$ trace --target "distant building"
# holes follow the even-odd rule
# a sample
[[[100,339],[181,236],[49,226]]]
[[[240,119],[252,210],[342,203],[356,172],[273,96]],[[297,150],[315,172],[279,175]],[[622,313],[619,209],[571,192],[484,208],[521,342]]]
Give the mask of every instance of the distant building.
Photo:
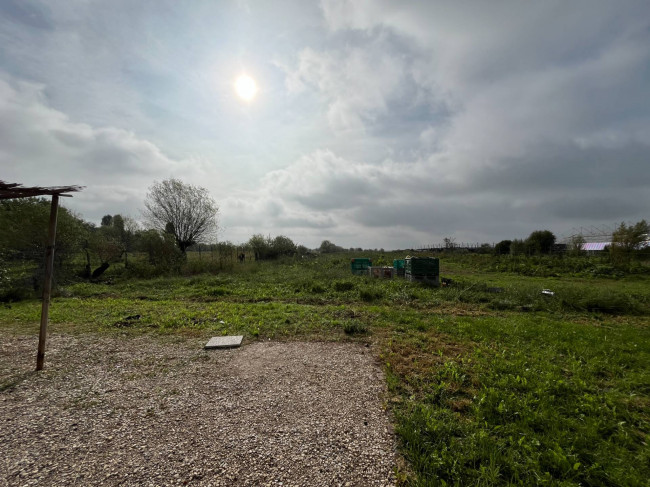
[[[604,251],[607,248],[611,246],[611,241],[607,242],[591,242],[582,244],[581,248],[583,251],[594,252]]]

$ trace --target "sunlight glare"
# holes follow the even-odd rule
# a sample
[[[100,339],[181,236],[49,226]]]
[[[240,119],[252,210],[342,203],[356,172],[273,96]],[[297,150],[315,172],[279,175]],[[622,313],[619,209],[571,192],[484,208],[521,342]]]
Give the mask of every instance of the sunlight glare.
[[[239,97],[246,101],[251,101],[255,96],[258,90],[257,84],[254,79],[247,75],[243,74],[238,77],[235,82],[235,91]]]

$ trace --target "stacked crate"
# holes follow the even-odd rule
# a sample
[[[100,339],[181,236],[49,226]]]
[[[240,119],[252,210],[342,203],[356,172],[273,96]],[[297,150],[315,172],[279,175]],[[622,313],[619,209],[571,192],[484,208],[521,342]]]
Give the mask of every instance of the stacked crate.
[[[390,279],[394,277],[395,273],[395,269],[393,267],[385,266],[372,266],[368,268],[368,274],[370,277],[381,278],[386,278]]]
[[[351,270],[352,274],[363,275],[367,275],[369,266],[370,268],[372,264],[371,259],[363,258],[352,258],[351,261]]]
[[[405,273],[405,260],[403,259],[397,259],[393,260],[393,266],[395,270],[395,273],[397,276],[404,277]]]
[[[437,286],[441,285],[440,284],[439,259],[430,257],[407,257],[405,260],[405,278],[410,281],[416,281],[425,282]]]

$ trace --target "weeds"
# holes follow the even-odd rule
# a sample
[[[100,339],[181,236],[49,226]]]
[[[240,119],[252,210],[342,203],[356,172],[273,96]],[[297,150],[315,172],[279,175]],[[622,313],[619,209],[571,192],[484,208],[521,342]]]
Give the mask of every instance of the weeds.
[[[343,327],[345,334],[350,335],[356,335],[367,334],[369,330],[366,325],[357,321],[350,321],[345,323]]]

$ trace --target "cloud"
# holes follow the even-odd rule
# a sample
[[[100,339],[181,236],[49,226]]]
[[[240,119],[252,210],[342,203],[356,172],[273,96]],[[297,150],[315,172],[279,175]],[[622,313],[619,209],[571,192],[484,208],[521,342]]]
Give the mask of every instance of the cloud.
[[[106,213],[131,213],[140,206],[146,187],[162,174],[171,175],[178,172],[185,164],[167,157],[156,145],[127,131],[113,127],[95,128],[87,124],[73,122],[63,113],[48,106],[44,85],[0,78],[0,164],[4,179],[30,185],[61,185],[76,184],[88,186],[86,190],[75,197],[71,206],[81,212],[86,218],[95,219]]]
[[[254,233],[285,234],[315,247],[326,238],[344,246],[401,247],[454,236],[459,240],[497,240],[525,235],[544,227],[561,234],[567,227],[646,218],[650,200],[650,71],[650,25],[647,2],[631,0],[622,5],[603,0],[551,1],[531,3],[507,0],[485,3],[371,0],[322,0],[319,8],[308,2],[296,2],[280,9],[261,2],[209,3],[189,7],[170,2],[155,5],[119,3],[49,4],[11,2],[3,4],[0,29],[0,161],[4,177],[30,184],[86,184],[90,187],[72,201],[89,220],[117,211],[134,214],[152,181],[174,176],[210,189],[222,208],[223,237],[240,242]],[[244,106],[231,96],[231,74],[243,69],[255,74],[262,89],[255,103]]]
[[[49,10],[36,8],[27,2],[12,0],[6,0],[0,4],[0,11],[4,17],[15,23],[22,24],[29,27],[48,30],[52,29],[53,25]]]
[[[340,235],[344,246],[356,242],[371,246],[379,238],[399,246],[408,238],[411,243],[420,235],[440,240],[445,236],[455,236],[462,241],[491,241],[509,237],[524,237],[538,228],[551,228],[558,232],[567,231],[573,222],[606,222],[645,217],[645,211],[650,203],[650,175],[643,169],[647,163],[647,147],[638,145],[607,151],[545,145],[527,152],[524,159],[512,158],[503,160],[498,167],[487,166],[460,175],[450,160],[437,155],[412,161],[395,161],[390,159],[371,164],[350,160],[328,150],[318,150],[300,158],[285,168],[271,172],[263,180],[258,195],[269,228],[290,227],[288,220],[316,229],[325,228],[331,233]],[[326,226],[313,223],[327,220]],[[637,174],[637,178],[630,179],[630,174]],[[613,165],[613,160],[625,161]]]
[[[326,116],[330,127],[337,135],[362,134],[367,130],[381,127],[388,117],[398,117],[402,119],[397,112],[414,108],[418,92],[410,74],[411,55],[408,51],[400,50],[399,39],[387,32],[380,32],[373,36],[354,39],[354,46],[347,43],[343,47],[322,51],[306,48],[299,53],[295,69],[288,71],[286,81],[287,90],[292,94],[300,94],[309,89],[317,90],[326,106]]]

